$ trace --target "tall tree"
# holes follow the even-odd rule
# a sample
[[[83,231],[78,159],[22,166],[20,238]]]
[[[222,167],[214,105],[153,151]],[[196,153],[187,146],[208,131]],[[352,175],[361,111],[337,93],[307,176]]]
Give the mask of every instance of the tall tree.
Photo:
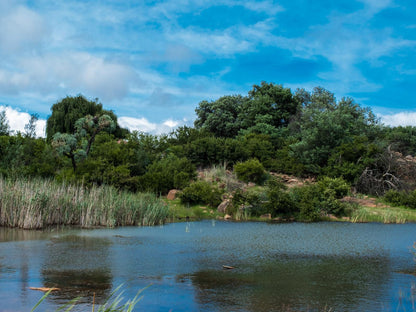
[[[52,141],[52,146],[56,149],[58,153],[69,158],[71,161],[74,172],[76,171],[77,163],[89,155],[91,148],[97,134],[102,131],[107,131],[111,133],[115,130],[115,124],[109,115],[95,116],[88,115],[77,120],[75,124],[75,134],[62,133],[58,132],[54,134]]]
[[[350,98],[344,98],[337,103],[333,94],[322,88],[315,88],[311,96],[311,102],[303,108],[299,122],[298,128],[300,141],[292,145],[291,148],[297,158],[307,167],[310,172],[318,173],[321,168],[327,165],[328,159],[335,148],[345,143],[352,142],[356,136],[366,136],[371,142],[378,130],[378,121],[370,109],[361,107]]]
[[[0,135],[9,135],[10,133],[10,129],[7,117],[6,116],[6,111],[4,110],[3,109],[0,113]]]
[[[210,102],[206,101],[200,102],[198,108],[195,110],[198,117],[195,122],[195,127],[199,129],[205,129],[219,137],[233,137],[237,135],[242,126],[240,116],[241,118],[241,111],[247,98],[240,95],[234,95],[230,96],[224,96],[215,101]]]
[[[38,120],[38,114],[31,114],[31,116],[29,122],[25,125],[24,130],[25,128],[25,136],[29,138],[34,138],[36,135],[36,124]]]
[[[114,135],[118,138],[124,137],[128,132],[128,130],[120,128],[117,123],[117,117],[112,111],[104,110],[101,103],[99,103],[97,99],[91,101],[86,99],[83,95],[79,95],[75,97],[68,96],[55,104],[51,107],[52,112],[51,116],[47,119],[46,132],[47,140],[50,141],[56,132],[72,134],[75,132],[75,124],[77,120],[88,115],[95,116],[108,115],[114,121],[115,125]]]

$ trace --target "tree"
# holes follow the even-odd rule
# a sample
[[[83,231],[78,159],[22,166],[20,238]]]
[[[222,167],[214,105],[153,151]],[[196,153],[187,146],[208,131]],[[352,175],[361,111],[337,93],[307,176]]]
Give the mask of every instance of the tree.
[[[234,95],[232,96],[224,96],[213,102],[204,101],[200,102],[198,108],[196,108],[197,119],[196,119],[194,124],[197,129],[205,129],[219,137],[235,137],[242,126],[241,121],[242,111],[241,111],[247,100],[247,98],[240,95]]]
[[[370,142],[374,140],[379,130],[378,121],[370,109],[361,107],[349,98],[344,98],[336,104],[334,95],[322,88],[315,88],[311,96],[311,103],[302,109],[301,115],[298,124],[295,128],[299,129],[298,137],[300,141],[291,145],[291,148],[296,158],[300,160],[307,168],[311,173],[319,173],[320,169],[328,164],[328,160],[334,149],[344,143],[351,142],[357,136],[364,136],[368,138]]]
[[[76,171],[77,163],[87,157],[91,149],[91,146],[94,141],[97,134],[102,131],[112,132],[115,128],[115,124],[109,115],[95,116],[88,115],[77,120],[75,124],[75,133],[73,134],[56,132],[54,135],[52,141],[52,145],[57,151],[61,155],[68,157],[71,161],[74,173]]]
[[[260,86],[255,84],[249,94],[250,101],[245,102],[245,105],[242,112],[244,115],[243,122],[244,128],[248,128],[259,123],[263,123],[271,125],[277,128],[288,125],[292,117],[295,116],[299,108],[299,103],[296,98],[294,98],[289,88],[283,88],[283,86],[272,83],[267,83],[263,81]]]
[[[88,115],[98,117],[103,115],[107,115],[114,121],[115,125],[114,135],[118,138],[123,138],[128,134],[128,130],[120,128],[117,123],[117,116],[111,111],[103,109],[102,104],[98,102],[98,98],[92,101],[87,100],[84,96],[80,95],[74,97],[68,96],[55,104],[51,107],[52,112],[51,116],[47,119],[46,132],[47,140],[50,141],[56,132],[72,134],[76,131],[75,126],[76,121]]]
[[[8,121],[5,110],[2,110],[0,113],[0,135],[9,135],[10,133],[10,129]]]
[[[25,128],[25,137],[30,138],[34,138],[36,135],[36,124],[38,120],[39,119],[38,114],[31,114],[31,116],[29,122],[25,125],[24,130]]]

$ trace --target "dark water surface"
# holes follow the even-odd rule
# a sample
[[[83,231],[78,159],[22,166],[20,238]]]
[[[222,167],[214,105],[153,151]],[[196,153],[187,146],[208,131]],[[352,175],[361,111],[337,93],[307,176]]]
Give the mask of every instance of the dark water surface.
[[[136,307],[137,311],[416,311],[416,277],[410,273],[416,268],[410,248],[416,240],[416,224],[393,225],[336,223],[288,224],[242,223],[211,221],[171,224],[159,227],[130,227],[114,229],[81,230],[75,229],[40,231],[28,231],[0,228],[0,311],[29,311],[43,294],[28,287],[59,287],[60,291],[53,292],[36,311],[54,311],[59,305],[79,296],[81,305],[75,311],[91,311],[94,294],[96,303],[103,302],[117,286],[123,284],[123,295],[126,299],[133,298],[139,290],[149,286],[143,293],[143,298]],[[222,265],[234,266],[234,270],[223,270]]]

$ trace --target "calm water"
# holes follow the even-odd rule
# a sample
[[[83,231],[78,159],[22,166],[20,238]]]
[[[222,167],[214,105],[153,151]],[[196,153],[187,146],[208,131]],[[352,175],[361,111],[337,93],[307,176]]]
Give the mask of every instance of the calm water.
[[[39,306],[38,311],[53,311],[60,304],[80,295],[83,299],[77,311],[90,311],[94,293],[96,302],[103,302],[117,286],[123,284],[124,298],[133,298],[138,290],[145,288],[142,299],[137,306],[136,311],[320,311],[402,311],[416,311],[412,297],[416,297],[416,277],[408,273],[416,269],[410,249],[416,239],[416,224],[397,225],[336,223],[288,224],[242,223],[205,221],[199,222],[170,224],[162,227],[154,227],[87,230],[54,230],[42,232],[0,228],[0,311],[29,311],[43,294],[28,287],[57,287],[62,290],[53,293]],[[223,270],[222,265],[234,266],[235,270]]]

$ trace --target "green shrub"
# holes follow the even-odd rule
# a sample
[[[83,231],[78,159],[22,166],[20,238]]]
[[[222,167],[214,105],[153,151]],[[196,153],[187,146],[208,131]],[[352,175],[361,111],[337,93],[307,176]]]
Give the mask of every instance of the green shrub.
[[[253,182],[258,184],[262,184],[266,179],[266,175],[265,170],[262,164],[256,159],[251,159],[244,162],[241,162],[237,163],[234,167],[234,171],[239,179],[242,181],[247,182]]]
[[[260,216],[264,214],[272,212],[267,205],[268,201],[267,193],[264,190],[255,188],[249,188],[248,190],[244,190],[238,189],[234,194],[232,200],[232,206],[228,209],[227,213],[234,213],[238,211],[244,211],[250,215],[256,216]]]
[[[386,192],[383,198],[384,198],[384,200],[390,204],[397,206],[403,206],[407,204],[408,200],[408,195],[404,192],[391,189],[390,190]]]
[[[325,177],[318,181],[318,186],[325,196],[332,196],[336,198],[336,199],[340,199],[348,195],[350,189],[350,185],[342,178],[335,178]]]
[[[266,205],[268,211],[274,216],[281,214],[290,214],[297,211],[297,207],[295,202],[286,190],[286,186],[282,183],[276,179],[271,179],[267,185],[267,193],[268,201]]]
[[[208,182],[204,181],[199,181],[191,183],[188,187],[183,189],[183,190],[179,195],[179,197],[183,203],[196,204],[204,204],[209,205],[213,207],[217,207],[221,202],[221,197],[222,193],[219,189]]]
[[[173,188],[182,189],[188,185],[189,185],[190,181],[196,177],[196,168],[187,158],[179,158],[173,155],[168,155],[168,156],[151,164],[147,169],[146,174],[140,177],[139,183],[144,191],[153,191],[151,192],[166,194]]]

